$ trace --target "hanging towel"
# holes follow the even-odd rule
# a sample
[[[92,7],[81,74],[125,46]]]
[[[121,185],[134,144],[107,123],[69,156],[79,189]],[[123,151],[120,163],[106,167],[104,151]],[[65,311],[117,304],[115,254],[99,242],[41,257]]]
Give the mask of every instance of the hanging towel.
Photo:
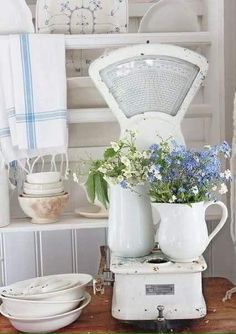
[[[11,150],[15,156],[15,160],[53,154],[67,153],[68,141],[67,114],[66,79],[65,60],[65,43],[64,36],[60,35],[13,35],[9,37],[0,37],[1,51],[4,47],[5,52],[0,54],[0,83],[5,101],[5,106],[1,102],[0,117],[0,136],[6,144],[10,137]],[[7,156],[7,163],[12,158]]]

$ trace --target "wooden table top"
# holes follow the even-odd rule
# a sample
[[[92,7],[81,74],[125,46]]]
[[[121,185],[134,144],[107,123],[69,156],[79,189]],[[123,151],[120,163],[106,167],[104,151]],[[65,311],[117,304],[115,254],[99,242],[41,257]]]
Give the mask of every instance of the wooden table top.
[[[205,318],[191,321],[182,328],[180,332],[191,333],[195,332],[216,333],[236,333],[236,294],[232,296],[232,299],[225,302],[221,302],[227,290],[231,289],[234,286],[228,280],[221,278],[207,278],[203,280],[204,289],[204,293],[208,309],[208,313]],[[132,325],[128,324],[120,324],[117,320],[112,318],[110,310],[111,308],[111,302],[112,288],[106,288],[106,293],[102,296],[93,296],[91,304],[85,309],[81,317],[74,323],[66,328],[62,329],[58,333],[113,333],[121,332],[126,333],[136,333],[140,332],[145,333],[145,331],[138,329]],[[4,317],[0,316],[0,333],[17,333],[17,332]],[[147,333],[151,331],[146,331]]]

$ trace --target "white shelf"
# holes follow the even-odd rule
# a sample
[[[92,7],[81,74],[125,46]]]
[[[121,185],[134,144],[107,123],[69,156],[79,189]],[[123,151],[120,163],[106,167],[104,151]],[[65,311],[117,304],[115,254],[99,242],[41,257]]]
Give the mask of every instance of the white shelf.
[[[51,224],[34,224],[30,223],[30,219],[26,218],[20,219],[13,219],[9,226],[0,228],[0,233],[29,232],[57,231],[68,230],[93,229],[108,228],[108,219],[93,219],[83,218],[72,214],[70,215],[63,216],[59,222]],[[210,221],[218,220],[221,216],[220,211],[217,207],[212,207],[207,214],[207,219]]]
[[[109,108],[89,108],[85,109],[70,109],[69,112],[68,120],[70,124],[89,123],[91,123],[116,122],[116,118],[114,116],[111,112]],[[191,106],[189,111],[186,116],[186,118],[211,118],[212,116],[212,107],[206,104],[201,104],[203,105],[193,105]]]
[[[24,232],[51,231],[62,230],[66,230],[70,229],[72,230],[83,229],[108,228],[108,219],[91,219],[83,218],[73,215],[69,215],[61,218],[61,222],[50,224],[34,224],[30,223],[30,219],[25,218],[23,219],[14,219],[8,226],[0,228],[0,233]]]
[[[136,33],[114,34],[97,34],[75,35],[65,35],[66,44],[66,48],[70,50],[81,49],[86,49],[107,48],[127,46],[134,44],[159,43],[163,43],[181,45],[211,45],[211,34],[208,32],[186,32],[176,33],[172,33]]]

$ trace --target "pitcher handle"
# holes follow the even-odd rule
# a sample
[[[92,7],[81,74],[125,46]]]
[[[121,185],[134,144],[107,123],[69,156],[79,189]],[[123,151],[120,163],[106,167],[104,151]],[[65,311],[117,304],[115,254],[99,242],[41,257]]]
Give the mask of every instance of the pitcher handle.
[[[222,209],[222,217],[220,221],[216,227],[213,231],[209,236],[208,245],[216,235],[222,228],[225,224],[227,220],[228,216],[228,210],[226,206],[223,202],[219,201],[215,201],[217,202],[209,202],[205,203],[205,211],[209,206],[213,205],[217,205],[221,207]]]

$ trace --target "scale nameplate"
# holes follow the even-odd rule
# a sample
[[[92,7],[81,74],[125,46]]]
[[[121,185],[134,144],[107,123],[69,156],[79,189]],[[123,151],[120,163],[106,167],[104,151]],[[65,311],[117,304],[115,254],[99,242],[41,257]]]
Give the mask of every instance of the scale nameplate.
[[[175,288],[174,284],[152,284],[150,285],[146,285],[146,295],[174,295],[175,293]]]

